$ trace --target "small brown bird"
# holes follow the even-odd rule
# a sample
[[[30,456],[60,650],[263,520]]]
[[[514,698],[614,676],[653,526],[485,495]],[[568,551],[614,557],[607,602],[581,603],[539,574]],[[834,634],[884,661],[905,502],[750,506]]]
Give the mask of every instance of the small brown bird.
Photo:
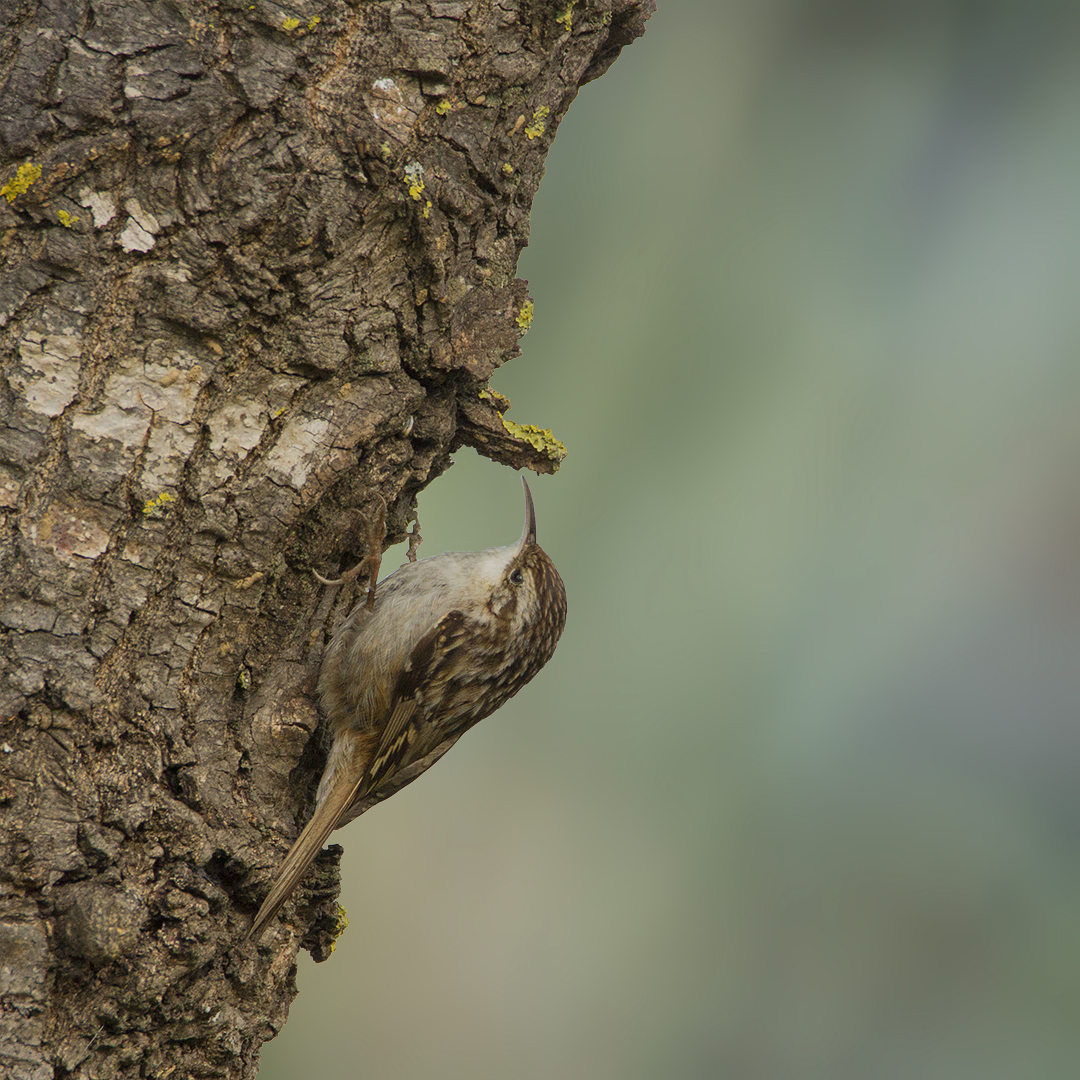
[[[248,935],[256,939],[293,891],[331,832],[356,817],[362,810],[399,790],[442,756],[467,729],[496,710],[526,684],[551,657],[564,627],[567,607],[564,585],[550,558],[537,544],[533,501],[526,483],[526,525],[519,543],[477,552],[448,553],[404,565],[377,585],[373,606],[359,602],[329,645],[318,680],[321,703],[332,732],[332,743],[313,815],[282,864]]]

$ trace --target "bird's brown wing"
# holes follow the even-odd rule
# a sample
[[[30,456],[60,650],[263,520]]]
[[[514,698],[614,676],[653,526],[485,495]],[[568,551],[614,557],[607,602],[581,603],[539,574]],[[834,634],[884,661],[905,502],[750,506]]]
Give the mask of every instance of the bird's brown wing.
[[[403,666],[394,691],[394,706],[389,720],[381,735],[377,751],[356,796],[361,799],[378,788],[401,769],[429,752],[442,740],[438,732],[421,731],[415,720],[428,719],[439,710],[440,697],[459,666],[461,648],[468,635],[466,617],[460,610],[447,613],[417,644]]]
[[[356,798],[361,798],[396,771],[405,755],[411,731],[408,723],[416,713],[418,702],[415,696],[397,700],[389,720],[381,735],[376,755],[368,767],[362,782],[356,793]]]
[[[437,760],[461,733],[456,727],[444,731],[425,725],[422,731],[416,721],[438,712],[448,685],[456,676],[464,656],[462,645],[468,639],[467,619],[459,610],[448,613],[418,642],[404,665],[394,692],[391,714],[381,733],[374,757],[359,777],[344,770],[334,776],[327,792],[283,863],[248,935],[256,940],[298,884],[332,830],[360,814],[360,804],[373,795],[381,799],[404,786]],[[402,771],[401,783],[394,782]]]

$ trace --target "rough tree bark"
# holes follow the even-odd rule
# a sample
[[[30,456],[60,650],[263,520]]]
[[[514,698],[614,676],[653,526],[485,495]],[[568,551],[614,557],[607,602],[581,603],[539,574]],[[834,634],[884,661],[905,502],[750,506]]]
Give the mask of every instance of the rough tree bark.
[[[305,817],[320,764],[313,680],[327,629],[356,594],[318,586],[311,569],[331,574],[403,536],[417,495],[463,443],[509,465],[553,472],[561,450],[544,432],[502,422],[507,403],[485,387],[491,372],[514,354],[532,307],[515,271],[548,146],[579,85],[602,74],[651,14],[653,0],[295,0],[7,0],[0,12],[0,574],[0,1075],[14,1077],[253,1077],[260,1045],[285,1023],[298,947],[328,952],[336,919],[336,859],[323,855],[318,886],[307,890],[259,949],[241,940],[274,868]]]

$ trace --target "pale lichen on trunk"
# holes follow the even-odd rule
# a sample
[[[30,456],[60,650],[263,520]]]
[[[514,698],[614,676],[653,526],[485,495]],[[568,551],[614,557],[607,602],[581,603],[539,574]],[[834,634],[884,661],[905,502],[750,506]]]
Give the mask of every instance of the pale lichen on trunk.
[[[272,868],[287,847],[311,797],[319,756],[313,682],[326,630],[347,600],[320,586],[310,570],[346,568],[363,556],[364,525],[378,499],[387,503],[388,541],[402,539],[416,496],[464,443],[514,467],[553,472],[564,451],[548,432],[502,420],[508,404],[485,387],[496,367],[517,354],[531,302],[515,271],[548,147],[580,84],[600,74],[643,28],[652,0],[356,2],[273,4],[79,0],[69,3],[16,0],[0,14],[0,569],[0,844],[0,1074],[13,1076],[254,1076],[259,1046],[285,1022],[300,937],[318,953],[326,950],[337,883],[333,858],[273,951],[238,946]]]

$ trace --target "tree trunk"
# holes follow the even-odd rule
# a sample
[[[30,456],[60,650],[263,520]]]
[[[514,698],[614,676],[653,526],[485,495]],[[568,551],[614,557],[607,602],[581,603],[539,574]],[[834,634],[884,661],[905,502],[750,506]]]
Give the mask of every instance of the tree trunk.
[[[7,0],[0,18],[0,506],[3,516],[0,616],[0,1075],[14,1077],[253,1077],[261,1044],[285,1023],[300,945],[325,956],[336,931],[336,858],[323,854],[316,883],[260,948],[242,941],[270,877],[309,810],[320,763],[313,684],[327,630],[356,593],[318,585],[312,570],[331,576],[403,537],[417,495],[463,443],[514,467],[553,472],[563,451],[548,433],[502,422],[507,402],[484,388],[493,370],[516,353],[532,307],[515,271],[548,146],[579,85],[599,75],[642,30],[653,0],[325,0],[282,7],[262,0]]]

